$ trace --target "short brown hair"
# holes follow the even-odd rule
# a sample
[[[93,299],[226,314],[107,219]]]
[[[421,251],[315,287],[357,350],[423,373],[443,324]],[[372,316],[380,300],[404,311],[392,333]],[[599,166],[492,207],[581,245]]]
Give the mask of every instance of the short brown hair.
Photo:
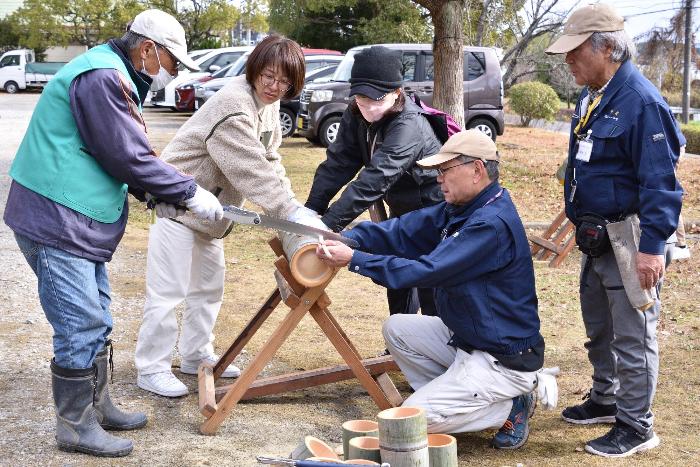
[[[255,87],[255,82],[266,67],[270,66],[281,70],[291,82],[291,88],[284,94],[284,99],[290,99],[299,95],[304,85],[305,71],[305,64],[304,55],[299,44],[292,40],[277,34],[271,34],[258,44],[251,53],[246,64],[246,79],[251,86]]]

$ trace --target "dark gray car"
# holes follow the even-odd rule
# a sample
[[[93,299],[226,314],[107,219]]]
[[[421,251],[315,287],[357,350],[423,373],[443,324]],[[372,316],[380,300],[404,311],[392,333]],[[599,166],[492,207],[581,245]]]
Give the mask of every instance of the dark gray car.
[[[477,128],[496,140],[496,135],[502,135],[504,130],[503,94],[502,75],[495,48],[481,47],[465,47],[464,70],[464,115],[467,128]],[[300,105],[297,124],[299,133],[311,141],[321,144],[326,147],[334,141],[337,133],[341,116],[350,102],[349,92],[350,88],[349,80],[354,57],[360,50],[371,46],[367,45],[350,49],[338,67],[331,81],[326,83],[306,85],[300,97]],[[403,51],[404,77],[404,89],[409,94],[416,94],[428,105],[432,105],[434,72],[432,44],[380,44],[386,47]]]

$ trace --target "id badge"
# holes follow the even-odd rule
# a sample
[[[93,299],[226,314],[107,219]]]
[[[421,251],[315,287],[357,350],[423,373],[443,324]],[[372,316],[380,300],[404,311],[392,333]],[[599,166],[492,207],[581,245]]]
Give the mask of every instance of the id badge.
[[[579,141],[577,154],[576,155],[576,159],[586,162],[589,162],[593,146],[593,142],[589,140],[583,140]]]

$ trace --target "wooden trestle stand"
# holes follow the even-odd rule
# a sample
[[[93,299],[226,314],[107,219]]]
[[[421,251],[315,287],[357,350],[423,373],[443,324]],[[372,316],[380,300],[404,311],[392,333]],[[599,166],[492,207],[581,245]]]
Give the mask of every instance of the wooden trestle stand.
[[[563,209],[556,217],[547,229],[542,236],[530,235],[529,239],[533,244],[531,248],[531,253],[535,260],[545,261],[552,256],[548,267],[555,268],[559,267],[566,257],[576,245],[575,236],[575,226],[567,219],[565,211]]]
[[[359,353],[328,309],[331,302],[324,290],[335,276],[337,270],[319,286],[307,288],[294,279],[280,240],[276,237],[267,242],[278,257],[275,262],[277,287],[214,366],[203,364],[198,369],[199,397],[199,410],[207,419],[199,426],[202,434],[213,435],[224,420],[233,410],[239,401],[265,395],[275,394],[349,379],[354,377],[358,379],[380,410],[402,405],[402,398],[386,372],[399,369],[390,355],[362,360]],[[308,311],[312,316],[347,364],[259,379],[255,379]],[[282,300],[290,307],[290,311],[258,353],[243,371],[234,384],[216,387],[215,382],[250,340]]]

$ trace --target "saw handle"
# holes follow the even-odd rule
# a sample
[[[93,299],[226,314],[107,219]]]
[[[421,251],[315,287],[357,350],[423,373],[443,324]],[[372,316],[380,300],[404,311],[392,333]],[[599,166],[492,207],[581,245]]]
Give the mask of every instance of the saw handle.
[[[223,207],[224,213],[229,215],[224,216],[236,223],[252,225],[256,225],[261,223],[260,217],[258,213],[239,208],[233,205],[225,205]]]

